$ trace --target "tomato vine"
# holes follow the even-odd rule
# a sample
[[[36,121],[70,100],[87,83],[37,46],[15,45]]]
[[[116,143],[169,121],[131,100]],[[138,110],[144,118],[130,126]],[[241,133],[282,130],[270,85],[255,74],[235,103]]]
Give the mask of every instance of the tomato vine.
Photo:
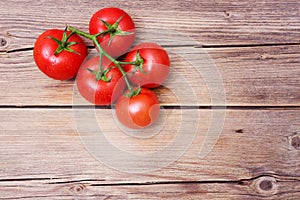
[[[122,65],[130,65],[141,66],[143,63],[143,59],[137,53],[137,57],[136,61],[130,62],[119,61],[110,55],[102,48],[97,39],[97,37],[103,34],[107,33],[107,31],[105,31],[92,35],[90,34],[75,28],[71,26],[67,26],[67,29],[71,31],[72,33],[83,36],[84,37],[91,40],[95,45],[99,52],[100,59],[102,59],[102,55],[103,56],[107,57],[110,61],[114,63],[115,65],[119,70],[122,74],[126,83],[127,87],[129,90],[129,94],[126,95],[129,96],[133,96],[137,95],[137,94],[131,85],[127,76],[127,74],[121,66]],[[99,62],[99,67],[98,74],[95,76],[98,77],[104,75],[104,72],[102,68],[102,62]],[[100,80],[99,77],[98,80]]]
[[[146,42],[137,45],[129,51],[136,35],[134,22],[126,12],[118,8],[103,8],[94,14],[90,20],[89,29],[89,33],[80,30],[74,27],[67,25],[64,30],[59,30],[55,29],[46,31],[37,38],[34,49],[34,58],[36,63],[40,70],[50,77],[59,80],[67,80],[77,76],[76,81],[78,90],[81,95],[90,102],[96,105],[109,105],[116,101],[116,111],[119,121],[124,125],[130,128],[143,128],[155,122],[158,118],[160,110],[159,102],[155,93],[148,89],[160,86],[169,74],[170,62],[167,52],[158,44]],[[87,56],[87,48],[81,37],[83,37],[94,43],[99,55],[88,60],[84,61]],[[125,55],[124,60],[117,60],[120,55]]]

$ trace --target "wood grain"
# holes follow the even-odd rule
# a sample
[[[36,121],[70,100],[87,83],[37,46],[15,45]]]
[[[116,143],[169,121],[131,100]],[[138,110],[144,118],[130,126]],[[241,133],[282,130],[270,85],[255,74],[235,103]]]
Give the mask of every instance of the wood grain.
[[[165,86],[156,90],[163,105],[182,105],[186,104],[201,105],[216,105],[212,100],[212,93],[220,91],[226,95],[226,102],[222,105],[235,106],[270,106],[274,105],[283,106],[299,106],[300,92],[300,71],[299,67],[300,59],[299,54],[300,46],[296,45],[292,46],[253,47],[243,48],[238,47],[232,48],[214,48],[206,49],[190,47],[170,47],[166,48],[170,54],[172,65],[172,70],[168,81]],[[35,65],[32,56],[32,51],[21,51],[23,52],[5,53],[1,53],[0,74],[1,79],[0,84],[0,105],[16,105],[20,106],[29,105],[73,105],[73,95],[77,94],[74,90],[74,81],[69,81],[63,82],[50,79],[40,72]],[[216,77],[221,77],[220,83],[224,88],[209,88],[209,83],[216,83]],[[78,100],[75,104],[87,105],[87,102]],[[214,68],[218,75],[211,74]],[[184,91],[191,91],[196,95],[190,95],[191,93]],[[177,98],[186,99],[181,101]]]
[[[118,1],[114,0],[94,1],[38,1],[13,0],[0,2],[0,188],[0,199],[173,199],[297,199],[300,195],[300,109],[300,56],[300,2],[296,0],[246,1],[178,1]],[[32,53],[35,40],[45,29],[56,28],[63,29],[67,23],[88,32],[88,22],[93,13],[101,8],[110,6],[123,8],[133,17],[137,28],[136,42],[151,41],[161,44],[171,54],[172,70],[169,79],[163,86],[155,90],[162,104],[160,120],[154,126],[137,132],[127,132],[115,122],[114,108],[102,107],[94,108],[80,97],[74,86],[74,80],[62,82],[49,79],[38,70],[33,60]],[[119,155],[109,149],[109,144],[119,150]],[[92,43],[85,41],[92,51]],[[180,143],[173,142],[182,136]],[[218,128],[223,131],[218,136]],[[227,100],[221,99],[224,94]]]
[[[206,45],[229,45],[236,44],[240,45],[255,44],[286,43],[300,43],[299,19],[300,15],[299,6],[299,1],[295,0],[281,1],[248,1],[244,0],[240,1],[211,1],[207,2],[199,1],[166,1],[162,2],[158,0],[133,2],[111,1],[92,2],[88,1],[81,1],[65,2],[57,4],[57,1],[41,1],[38,2],[14,0],[9,2],[3,1],[0,4],[0,24],[1,36],[7,43],[0,50],[5,51],[18,49],[32,47],[35,39],[40,33],[49,28],[64,28],[65,24],[69,24],[77,27],[83,30],[87,30],[89,20],[93,13],[101,8],[113,6],[122,8],[132,15],[138,29],[146,28],[156,33],[162,31],[158,31],[158,27],[162,27],[166,30],[181,32],[193,38],[201,44]],[[149,37],[141,36],[144,40],[150,39],[157,36],[150,34]],[[185,42],[186,38],[178,41],[176,45],[180,43],[185,44],[190,44]],[[169,44],[167,39],[161,41],[164,45]]]
[[[147,175],[142,173],[142,180],[152,181],[161,180],[184,180],[188,181],[201,180],[232,180],[248,178],[267,172],[298,177],[300,172],[299,159],[299,151],[292,146],[288,138],[298,131],[300,125],[299,110],[228,110],[222,132],[213,151],[206,157],[200,160],[199,153],[209,126],[222,126],[222,124],[211,124],[211,110],[199,110],[201,117],[197,134],[184,156],[174,163],[162,169]],[[0,175],[2,179],[8,178],[35,177],[84,177],[89,176],[105,179],[106,183],[122,181],[138,181],[132,177],[105,166],[93,158],[84,147],[76,130],[80,124],[75,124],[74,113],[71,109],[2,109],[0,113],[2,119],[0,123],[1,130],[0,135],[0,152],[1,156]],[[98,122],[109,141],[118,148],[133,154],[140,153],[145,154],[159,151],[171,142],[174,136],[179,134],[178,127],[181,119],[180,114],[183,110],[177,109],[169,109],[165,111],[167,117],[164,127],[159,131],[153,132],[154,136],[147,138],[136,138],[124,133],[115,123],[111,115],[112,109],[97,109],[96,114]],[[143,137],[144,130],[139,133]],[[95,141],[100,144],[104,141]]]
[[[291,198],[299,193],[300,169],[299,151],[290,142],[290,137],[299,137],[294,133],[299,130],[300,122],[299,118],[300,110],[228,110],[226,120],[221,134],[217,143],[209,155],[200,159],[199,154],[203,141],[203,135],[211,124],[210,117],[212,110],[200,110],[201,116],[198,133],[192,144],[180,159],[169,165],[152,171],[135,174],[123,172],[105,165],[94,158],[83,145],[77,132],[74,117],[74,112],[70,109],[1,109],[0,116],[1,120],[0,125],[0,154],[1,158],[0,171],[0,181],[1,197],[11,199],[23,197],[34,198],[42,197],[51,198],[60,198],[76,196],[84,198],[103,198],[110,194],[115,198],[136,198],[147,197],[158,198],[167,197],[171,199],[177,195],[192,198],[197,196],[210,197],[217,196],[227,199],[248,197],[252,195],[259,197],[274,197]],[[122,151],[126,151],[132,154],[145,154],[151,152],[156,152],[170,143],[177,132],[175,124],[179,124],[180,117],[180,110],[166,110],[167,119],[165,127],[153,137],[141,139],[124,134],[112,121],[110,109],[97,109],[96,114],[98,122],[109,141]],[[155,161],[149,157],[149,162]],[[104,195],[108,190],[112,192]],[[260,184],[265,179],[266,183]]]

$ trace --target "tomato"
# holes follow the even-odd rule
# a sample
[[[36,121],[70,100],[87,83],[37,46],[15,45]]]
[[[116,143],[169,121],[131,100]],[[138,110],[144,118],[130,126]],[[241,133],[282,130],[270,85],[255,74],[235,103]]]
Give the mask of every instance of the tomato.
[[[135,84],[140,85],[144,87],[150,88],[154,88],[160,86],[167,78],[169,74],[170,68],[170,62],[168,54],[160,45],[153,43],[141,43],[133,48],[127,55],[125,58],[125,62],[133,62],[138,60],[138,65],[124,65],[124,69],[129,75],[131,83],[132,82]]]
[[[137,129],[144,128],[151,125],[158,119],[160,111],[160,107],[158,99],[154,92],[146,88],[142,88],[139,94],[135,96],[131,97],[124,96],[124,95],[120,97],[115,106],[116,115],[119,121],[126,127],[133,129]]]
[[[89,26],[89,30],[90,34],[96,34],[105,31],[107,32],[97,37],[99,43],[104,50],[113,57],[117,57],[122,55],[127,52],[127,51],[131,46],[135,38],[135,26],[133,21],[131,17],[124,11],[118,8],[103,8],[94,14],[90,20]]]
[[[102,64],[104,72],[106,72],[102,77],[102,79],[98,80],[96,75],[99,69],[99,55],[90,59],[83,64],[79,70],[77,76],[76,81],[78,89],[81,95],[90,102],[97,105],[109,105],[122,95],[123,90],[125,87],[125,82],[122,74],[117,67],[105,57],[103,56],[102,60]],[[106,78],[108,80],[102,80]]]
[[[51,29],[44,32],[38,37],[35,43],[33,53],[35,62],[39,69],[45,74],[49,77],[59,80],[67,80],[73,78],[77,73],[80,66],[86,57],[87,55],[87,50],[86,46],[80,36],[74,34],[74,35],[69,36],[70,32],[69,31],[65,32],[64,30]]]

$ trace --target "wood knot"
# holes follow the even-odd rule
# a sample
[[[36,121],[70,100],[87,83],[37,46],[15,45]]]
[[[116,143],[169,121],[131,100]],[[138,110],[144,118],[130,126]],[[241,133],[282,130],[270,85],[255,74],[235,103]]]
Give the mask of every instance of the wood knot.
[[[270,196],[276,194],[278,190],[278,187],[276,179],[273,177],[266,176],[264,177],[260,177],[254,180],[253,185],[255,192],[263,196]]]
[[[6,39],[1,37],[0,40],[0,46],[5,46],[7,43]]]
[[[231,18],[232,14],[230,11],[225,11],[227,10],[223,11],[224,17],[227,19]]]
[[[72,193],[77,194],[83,193],[86,187],[85,185],[81,184],[77,184],[72,186],[68,189],[72,192]]]
[[[273,183],[269,180],[264,180],[262,181],[261,181],[259,185],[260,189],[267,191],[271,190],[273,186]]]
[[[296,150],[300,150],[300,139],[299,134],[292,136],[290,140],[291,147],[292,145]]]

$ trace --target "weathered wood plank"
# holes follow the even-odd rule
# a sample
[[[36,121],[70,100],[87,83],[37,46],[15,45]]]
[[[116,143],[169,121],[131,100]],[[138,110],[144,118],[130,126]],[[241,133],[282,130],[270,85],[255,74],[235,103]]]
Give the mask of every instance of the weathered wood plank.
[[[145,40],[157,38],[157,33],[163,31],[158,31],[158,27],[162,27],[166,30],[182,32],[188,36],[193,38],[201,44],[208,45],[257,44],[280,43],[299,43],[300,33],[300,13],[299,9],[300,5],[299,1],[295,0],[265,1],[215,1],[161,1],[157,0],[149,1],[135,1],[125,2],[112,0],[108,1],[88,1],[62,2],[58,4],[56,1],[25,1],[16,0],[12,1],[0,1],[0,33],[1,45],[0,50],[3,51],[32,47],[35,39],[43,30],[50,28],[64,28],[65,24],[70,24],[84,30],[87,30],[89,20],[92,14],[101,8],[113,6],[122,8],[132,15],[139,30],[149,29],[150,34],[144,35],[139,35],[139,38]],[[190,44],[190,41],[185,38],[177,41],[176,45],[181,44]],[[170,41],[165,37],[160,38],[162,44],[169,45]]]
[[[300,187],[299,180],[295,180],[282,177],[263,176],[250,180],[244,180],[233,182],[217,182],[217,181],[197,183],[175,183],[169,182],[146,183],[123,185],[106,185],[96,180],[87,180],[65,183],[57,183],[56,180],[28,180],[0,181],[1,199],[19,199],[23,198],[30,199],[35,199],[39,198],[48,199],[130,199],[214,199],[282,199],[296,199],[300,194]]]
[[[217,105],[212,99],[213,92],[223,92],[226,96],[226,102],[221,105],[248,106],[248,105],[261,106],[275,105],[282,106],[291,106],[295,105],[299,106],[300,92],[300,58],[299,56],[300,46],[296,45],[290,46],[253,47],[243,48],[212,48],[206,49],[190,47],[166,47],[170,54],[172,66],[172,71],[169,79],[165,86],[156,90],[159,96],[161,102],[165,105],[181,105],[185,104],[202,105]],[[1,61],[0,66],[0,105],[72,105],[74,81],[68,81],[64,82],[52,80],[43,75],[36,67],[32,57],[32,51],[21,51],[23,52],[5,53],[0,54]],[[210,88],[210,84],[220,84],[225,88]],[[86,104],[86,101],[78,101],[77,104]],[[185,92],[192,90],[195,95]],[[181,102],[178,96],[185,100]],[[220,76],[221,82],[216,79]],[[213,69],[217,72],[215,75]]]
[[[224,126],[220,124],[211,124],[212,110],[200,110],[199,127],[190,127],[196,129],[197,133],[191,145],[185,146],[187,150],[177,161],[165,167],[149,172],[145,171],[138,174],[123,173],[128,170],[118,166],[113,169],[113,162],[119,158],[112,154],[111,163],[97,161],[90,153],[91,149],[87,145],[83,145],[79,136],[76,132],[76,127],[79,131],[83,121],[74,120],[74,112],[70,109],[1,109],[0,116],[0,154],[1,158],[0,179],[39,178],[58,178],[67,180],[82,179],[94,179],[101,180],[105,183],[149,181],[191,181],[214,180],[234,180],[250,178],[267,173],[295,177],[300,177],[299,152],[299,143],[295,142],[300,136],[296,134],[300,126],[299,114],[300,110],[228,110]],[[134,155],[149,155],[148,164],[150,165],[157,161],[156,157],[148,153],[158,152],[164,157],[163,151],[167,145],[172,145],[174,152],[183,148],[180,143],[172,144],[174,137],[183,134],[178,131],[182,122],[198,120],[184,117],[182,112],[192,112],[192,110],[169,109],[165,111],[165,116],[158,125],[149,130],[153,137],[147,137],[147,129],[135,134],[124,133],[115,123],[110,109],[97,109],[95,113],[97,117],[97,125],[101,127],[107,140],[122,152],[127,152]],[[198,155],[203,149],[203,145],[211,135],[206,136],[209,126],[218,126],[222,127],[222,132],[215,146],[208,156],[202,158]],[[92,136],[91,133],[80,132],[81,137]],[[137,172],[142,169],[144,162],[136,165]],[[95,140],[100,146],[105,144],[104,141]],[[120,162],[130,164],[132,158]],[[168,159],[177,156],[170,152]],[[192,130],[185,133],[187,139]],[[106,154],[110,155],[110,151],[106,150]],[[216,112],[224,112],[220,110]]]

